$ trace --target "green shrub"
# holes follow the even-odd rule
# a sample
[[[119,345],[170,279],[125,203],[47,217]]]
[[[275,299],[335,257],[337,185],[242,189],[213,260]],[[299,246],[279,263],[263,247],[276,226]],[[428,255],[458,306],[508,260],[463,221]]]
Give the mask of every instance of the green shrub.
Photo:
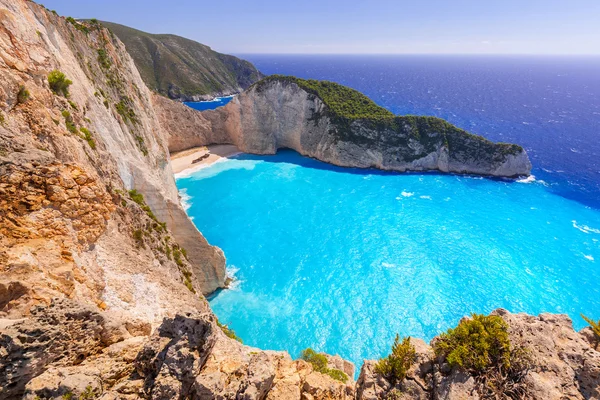
[[[346,382],[348,380],[348,376],[341,370],[333,369],[328,368],[327,363],[327,358],[322,354],[317,353],[312,348],[308,348],[303,350],[301,354],[301,359],[311,364],[315,371],[329,376],[335,380],[342,382]]]
[[[173,258],[175,262],[179,267],[183,267],[185,265],[182,258],[181,259],[182,254],[178,246],[176,245],[174,245],[172,250]]]
[[[111,68],[112,63],[111,59],[110,59],[106,50],[102,48],[96,50],[98,55],[97,59],[100,64],[102,68],[107,70]]]
[[[145,205],[144,196],[135,189],[133,189],[128,192],[131,199],[132,200],[139,205]]]
[[[17,100],[18,104],[22,104],[27,102],[28,101],[30,97],[30,93],[29,92],[26,88],[25,86],[21,85],[19,89],[19,91],[17,95]]]
[[[133,231],[133,237],[136,241],[140,247],[145,247],[144,244],[143,235],[143,231],[139,229]]]
[[[597,322],[581,314],[581,316],[591,327],[596,339],[596,344],[595,346],[597,350],[599,343],[600,345],[600,320]]]
[[[458,367],[466,370],[475,376],[478,392],[481,398],[491,399],[504,398],[516,399],[531,398],[526,378],[532,366],[529,352],[524,347],[511,345],[508,333],[508,324],[499,316],[487,316],[472,314],[472,319],[461,321],[457,327],[440,336],[439,340],[433,343],[433,348],[436,356],[445,358],[452,367]]]
[[[96,145],[94,140],[92,136],[90,131],[86,128],[85,127],[81,127],[80,130],[83,134],[83,137],[87,142],[90,147],[95,150],[96,149]]]
[[[83,24],[82,24],[78,22],[73,18],[72,17],[68,17],[67,16],[66,21],[73,25],[76,29],[87,34],[89,33],[89,28]]]
[[[90,400],[96,398],[97,396],[96,392],[94,390],[91,385],[88,385],[85,389],[80,396],[79,400]]]
[[[409,337],[404,337],[400,343],[400,335],[396,335],[392,348],[392,352],[386,357],[379,360],[375,367],[375,371],[389,380],[392,385],[402,382],[406,377],[408,371],[414,362],[416,354],[414,346],[411,343]]]
[[[472,319],[462,320],[456,328],[452,329],[441,335],[439,340],[433,345],[436,356],[443,356],[452,367],[460,367],[473,372],[481,372],[490,367],[495,366],[506,368],[510,367],[510,344],[506,322],[499,316],[486,316],[478,314],[472,314]]]
[[[61,95],[61,94],[65,97],[69,97],[69,87],[73,82],[66,78],[65,74],[57,70],[52,70],[48,76],[48,80],[50,87],[54,94]]]
[[[78,108],[77,104],[72,101],[69,100],[68,102],[71,107],[75,110],[78,110]]]
[[[1,111],[0,114],[0,125],[4,125],[5,121],[5,118],[3,113]]]
[[[217,324],[219,327],[225,334],[228,337],[238,341],[238,342],[243,343],[242,339],[238,337],[234,331],[226,325],[222,324],[217,320]]]
[[[146,146],[145,147],[145,142],[143,137],[139,135],[135,135],[134,137],[135,137],[137,143],[140,150],[143,154],[144,156],[148,156],[148,150]]]
[[[123,97],[119,102],[115,104],[115,108],[118,114],[121,115],[125,122],[130,121],[135,124],[137,124],[138,120],[134,110],[129,106],[133,102],[127,97]]]
[[[63,109],[62,114],[65,119],[65,124],[68,131],[72,133],[77,133],[77,128],[74,123],[73,119],[69,111]]]
[[[107,109],[109,108],[109,104],[108,100],[105,99],[103,102],[103,103]]]

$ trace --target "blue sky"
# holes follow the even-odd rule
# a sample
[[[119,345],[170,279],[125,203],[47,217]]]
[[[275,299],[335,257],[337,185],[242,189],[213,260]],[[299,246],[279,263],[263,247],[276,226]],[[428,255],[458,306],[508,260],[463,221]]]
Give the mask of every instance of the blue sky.
[[[219,51],[236,54],[251,53],[301,53],[384,54],[388,53],[467,54],[600,54],[600,0],[366,0],[360,1],[320,0],[288,1],[216,0],[212,1],[176,0],[162,1],[144,0],[42,0],[41,3],[65,16],[80,18],[94,18],[120,23],[153,33],[173,33],[204,43]]]

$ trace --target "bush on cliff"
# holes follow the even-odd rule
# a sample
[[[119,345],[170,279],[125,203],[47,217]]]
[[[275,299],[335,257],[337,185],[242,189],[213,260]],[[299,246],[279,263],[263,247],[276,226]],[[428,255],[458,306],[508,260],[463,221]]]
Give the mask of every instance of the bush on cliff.
[[[29,92],[25,86],[20,86],[19,91],[17,95],[17,100],[18,104],[22,104],[27,102],[28,101],[30,97],[30,93]]]
[[[506,322],[499,316],[488,316],[473,314],[471,319],[461,321],[457,327],[449,330],[440,336],[440,340],[434,344],[434,350],[437,356],[443,356],[452,367],[460,367],[470,371],[482,371],[493,365],[499,365],[505,367],[510,366],[510,344]]]
[[[410,337],[404,337],[401,342],[399,335],[396,335],[392,348],[392,352],[386,357],[379,360],[375,367],[375,372],[385,377],[394,386],[398,383],[402,382],[406,377],[408,371],[414,362],[415,360],[416,352],[414,347],[410,342]]]
[[[528,352],[523,347],[511,345],[508,330],[508,324],[499,316],[494,315],[486,316],[473,313],[470,319],[461,320],[457,327],[449,330],[440,336],[438,340],[433,343],[434,352],[439,359],[444,360],[452,367],[460,368],[474,375],[478,384],[478,388],[482,398],[527,398],[527,387],[524,381],[531,367],[531,363]]]
[[[596,344],[595,346],[597,350],[599,343],[600,345],[600,319],[596,322],[593,320],[581,314],[582,317],[590,326],[591,327],[596,339]]]
[[[221,330],[225,333],[226,336],[237,341],[241,343],[243,343],[242,339],[236,335],[236,333],[230,328],[226,325],[221,323],[217,320],[217,324]]]
[[[61,94],[65,97],[69,97],[69,87],[73,82],[66,78],[65,74],[57,70],[54,70],[49,73],[48,78],[49,85],[54,94],[61,95]]]
[[[348,376],[341,370],[328,368],[328,364],[327,359],[324,355],[316,352],[312,348],[308,348],[303,350],[301,354],[301,359],[311,364],[316,372],[328,375],[332,378],[341,382],[345,382],[348,380]]]

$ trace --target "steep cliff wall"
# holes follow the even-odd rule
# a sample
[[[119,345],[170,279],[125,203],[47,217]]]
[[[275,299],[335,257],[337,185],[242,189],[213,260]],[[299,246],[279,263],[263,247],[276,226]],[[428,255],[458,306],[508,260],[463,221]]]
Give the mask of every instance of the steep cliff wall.
[[[198,293],[210,293],[224,283],[224,256],[220,250],[209,245],[189,220],[179,203],[162,129],[154,112],[151,96],[122,44],[106,30],[96,25],[85,26],[58,16],[31,2],[2,0],[0,6],[0,267],[0,313],[7,315],[25,313],[32,304],[47,303],[55,296],[77,297],[105,307],[122,309],[157,322],[180,304],[203,306],[204,301],[181,284],[186,279]],[[68,88],[68,97],[49,88],[48,75],[53,70],[60,70],[72,83]],[[152,213],[146,212],[126,194],[133,188],[142,193]],[[187,249],[187,258],[177,263],[165,254],[176,245]],[[158,222],[167,222],[169,233]]]
[[[500,143],[493,143],[479,136],[470,134],[440,119],[431,117],[399,117],[378,106],[361,94],[351,89],[328,82],[307,81],[291,77],[272,76],[254,85],[224,107],[196,115],[179,107],[176,113],[188,115],[187,129],[183,131],[173,124],[173,120],[161,114],[172,115],[174,111],[158,111],[166,129],[170,133],[169,150],[176,151],[192,145],[218,143],[233,143],[245,152],[259,154],[273,154],[280,148],[292,148],[301,154],[340,166],[366,168],[372,167],[386,170],[403,171],[436,171],[506,177],[529,175],[531,164],[526,153],[520,146]]]

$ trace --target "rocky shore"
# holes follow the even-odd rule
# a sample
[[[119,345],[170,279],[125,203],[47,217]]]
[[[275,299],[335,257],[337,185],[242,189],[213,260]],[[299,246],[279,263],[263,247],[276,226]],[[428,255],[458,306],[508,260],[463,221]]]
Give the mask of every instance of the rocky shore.
[[[149,92],[121,42],[102,26],[61,17],[28,0],[0,0],[0,399],[8,399],[360,399],[479,399],[479,382],[471,372],[450,366],[444,357],[433,357],[430,346],[414,338],[415,356],[405,380],[394,384],[375,371],[374,361],[365,361],[357,381],[336,379],[303,360],[295,360],[287,353],[253,348],[239,343],[217,320],[203,295],[225,284],[225,255],[202,238],[179,203],[168,149],[234,142],[240,149],[267,152],[294,146],[312,156],[329,156],[343,164],[361,151],[363,166],[397,167],[375,143],[353,149],[347,141],[334,142],[322,124],[333,124],[327,115],[316,124],[281,113],[288,105],[302,105],[298,112],[308,118],[318,100],[298,87],[274,81],[258,92],[256,88],[240,96],[227,111],[200,113]],[[600,399],[600,354],[595,348],[595,335],[588,329],[575,333],[567,316],[554,315],[528,316],[495,311],[508,325],[511,342],[522,344],[531,356],[531,364],[523,378],[527,388],[525,399]],[[516,151],[513,165],[510,157],[500,158],[484,170],[502,175],[526,172],[524,157]],[[353,365],[337,357],[326,356],[326,370],[338,370],[352,377]],[[449,145],[448,168],[461,161]],[[464,161],[472,173],[483,167],[473,158]],[[267,136],[254,135],[254,130],[269,128]],[[317,132],[323,133],[322,140],[315,141]]]

